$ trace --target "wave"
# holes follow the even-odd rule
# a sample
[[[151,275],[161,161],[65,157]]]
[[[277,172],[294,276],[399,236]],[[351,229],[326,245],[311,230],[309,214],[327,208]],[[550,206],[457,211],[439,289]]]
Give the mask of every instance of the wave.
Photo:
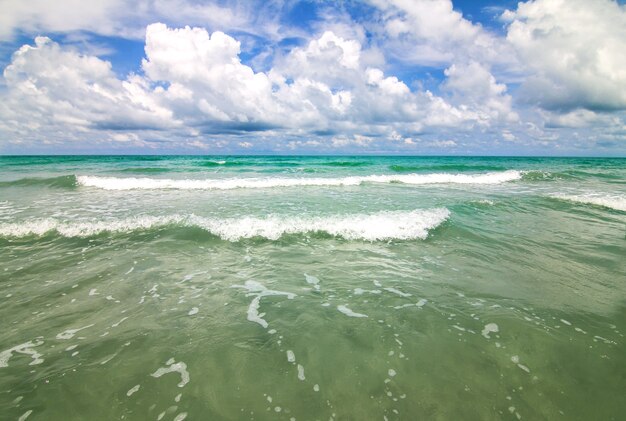
[[[577,203],[594,205],[626,212],[626,196],[612,195],[588,194],[576,195],[569,195],[559,194],[551,196],[553,198]]]
[[[545,181],[568,180],[573,180],[580,179],[580,175],[568,171],[562,172],[552,172],[537,170],[533,170],[531,171],[525,171],[522,177],[524,181]]]
[[[229,162],[225,160],[211,160],[207,161],[204,161],[197,164],[198,166],[207,167],[216,167],[228,165],[231,166],[246,165],[246,163],[237,161],[231,161]]]
[[[238,167],[242,166],[259,167],[288,167],[299,166],[303,164],[296,162],[274,161],[257,161],[249,160],[251,161],[241,160],[209,160],[197,163],[196,166],[205,167]]]
[[[19,238],[33,236],[42,236],[53,233],[66,237],[90,237],[105,233],[125,233],[173,227],[193,227],[201,229],[228,241],[238,241],[242,239],[259,237],[275,241],[284,235],[295,234],[321,233],[350,240],[364,240],[369,241],[426,239],[429,231],[443,223],[451,215],[447,208],[430,209],[409,211],[389,211],[372,214],[356,214],[309,217],[302,216],[290,217],[271,215],[262,218],[254,217],[232,218],[211,218],[192,215],[144,216],[122,219],[79,222],[75,221],[62,221],[50,218],[29,220],[17,223],[0,223],[0,237]]]
[[[335,167],[359,167],[371,165],[370,164],[369,162],[359,161],[329,161],[331,162],[313,163],[312,165],[326,166]]]
[[[73,175],[65,175],[61,176],[48,178],[24,178],[16,180],[0,182],[0,187],[16,187],[39,186],[62,188],[72,188],[77,186],[77,178]]]
[[[443,173],[421,174],[352,176],[337,178],[263,178],[199,179],[165,179],[143,178],[126,178],[91,176],[78,176],[77,181],[80,186],[93,187],[110,190],[159,189],[204,190],[227,190],[241,188],[264,188],[302,186],[355,186],[365,183],[399,183],[416,185],[433,184],[497,184],[522,179],[522,171],[509,171],[478,174],[455,174]]]
[[[149,174],[154,173],[160,173],[171,172],[172,170],[168,168],[156,167],[128,167],[130,168],[126,168],[118,170],[115,172],[130,173],[145,173]]]
[[[431,165],[426,164],[424,165],[407,165],[395,164],[388,167],[395,172],[426,171],[434,171],[432,170],[441,171],[497,171],[506,170],[506,167],[495,165],[482,165],[460,164],[453,164]]]

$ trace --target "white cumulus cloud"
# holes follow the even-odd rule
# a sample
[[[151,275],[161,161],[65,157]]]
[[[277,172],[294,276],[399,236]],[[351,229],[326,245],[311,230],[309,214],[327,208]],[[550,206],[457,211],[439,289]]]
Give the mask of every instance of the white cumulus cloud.
[[[507,40],[516,50],[529,73],[522,87],[521,94],[525,100],[546,109],[568,112],[577,108],[601,111],[626,109],[626,6],[607,0],[537,0],[519,4],[516,11],[506,11],[506,18],[511,22],[508,27]]]

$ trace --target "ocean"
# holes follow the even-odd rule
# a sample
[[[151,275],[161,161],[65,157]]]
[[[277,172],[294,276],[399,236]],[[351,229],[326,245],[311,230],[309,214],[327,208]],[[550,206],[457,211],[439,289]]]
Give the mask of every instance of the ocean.
[[[0,156],[0,416],[2,420],[475,420],[508,419],[619,420],[626,412],[626,159],[580,158],[269,156]]]

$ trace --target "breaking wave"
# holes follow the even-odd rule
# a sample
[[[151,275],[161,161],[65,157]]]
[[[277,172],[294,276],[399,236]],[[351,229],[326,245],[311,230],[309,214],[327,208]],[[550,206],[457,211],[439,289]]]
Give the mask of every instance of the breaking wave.
[[[407,165],[397,164],[389,165],[389,169],[390,169],[396,172],[433,171],[433,170],[440,171],[495,171],[506,170],[505,166],[495,165],[462,164],[443,164],[439,165],[425,164],[420,165],[418,164]]]
[[[82,186],[98,188],[108,190],[164,189],[199,190],[226,190],[242,188],[265,188],[303,186],[355,186],[364,183],[401,183],[414,185],[437,184],[498,184],[521,179],[523,174],[519,171],[509,170],[509,171],[484,173],[480,174],[458,174],[444,173],[353,176],[335,178],[240,178],[218,179],[167,179],[145,178],[127,178],[92,176],[77,176],[77,183]]]
[[[105,233],[126,233],[171,227],[193,227],[201,229],[228,241],[237,241],[242,239],[259,237],[275,241],[284,235],[293,234],[321,233],[350,240],[364,240],[369,241],[426,239],[429,231],[444,222],[451,215],[447,208],[430,209],[409,211],[390,211],[371,214],[356,214],[310,217],[301,216],[291,217],[272,215],[265,217],[219,218],[211,218],[192,215],[142,216],[113,220],[104,220],[80,222],[59,220],[50,218],[28,220],[16,223],[0,223],[0,237],[18,238],[33,236],[42,236],[53,233],[66,237],[89,237]]]
[[[578,203],[594,205],[626,212],[626,197],[617,195],[584,194],[580,195],[563,195],[562,194],[550,196],[557,199]]]

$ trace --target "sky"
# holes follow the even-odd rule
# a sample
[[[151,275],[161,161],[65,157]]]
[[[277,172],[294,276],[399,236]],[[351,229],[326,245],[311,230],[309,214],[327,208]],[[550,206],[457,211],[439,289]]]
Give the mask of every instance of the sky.
[[[0,154],[324,154],[626,156],[626,2],[601,0],[462,1],[434,0],[243,1],[157,0],[29,0],[0,0]]]

